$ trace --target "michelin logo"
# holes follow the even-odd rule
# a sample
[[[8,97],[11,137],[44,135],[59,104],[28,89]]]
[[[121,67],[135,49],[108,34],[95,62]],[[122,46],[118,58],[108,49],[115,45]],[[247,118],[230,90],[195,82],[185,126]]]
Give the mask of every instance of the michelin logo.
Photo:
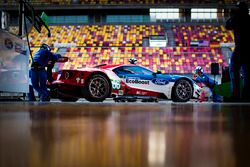
[[[140,84],[149,85],[149,81],[145,80],[133,79],[126,79],[126,83],[135,84]]]

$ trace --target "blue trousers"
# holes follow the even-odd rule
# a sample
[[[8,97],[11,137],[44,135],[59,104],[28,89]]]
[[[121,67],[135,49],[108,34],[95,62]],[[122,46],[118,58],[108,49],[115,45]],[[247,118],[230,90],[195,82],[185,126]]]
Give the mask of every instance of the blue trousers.
[[[49,94],[47,88],[47,72],[44,70],[31,70],[30,75],[31,73],[31,81],[33,88],[37,91],[40,98],[40,101],[48,101],[49,97]]]
[[[250,99],[250,87],[249,83],[250,77],[250,63],[246,60],[248,59],[243,59],[243,56],[245,56],[246,57],[250,55],[244,55],[249,53],[238,50],[240,49],[235,49],[231,57],[229,69],[231,82],[231,93],[232,97],[239,100],[240,99],[246,100],[249,101]],[[241,93],[240,89],[240,81],[241,77],[240,74],[242,74],[243,84],[243,89]]]
[[[34,93],[33,86],[31,85],[29,85],[29,89],[28,98],[29,101],[36,101],[35,94]]]

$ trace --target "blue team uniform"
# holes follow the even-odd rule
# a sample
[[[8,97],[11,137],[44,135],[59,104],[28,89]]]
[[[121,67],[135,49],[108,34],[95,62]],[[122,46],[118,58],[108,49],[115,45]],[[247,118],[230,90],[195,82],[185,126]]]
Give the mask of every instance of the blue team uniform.
[[[216,85],[218,84],[215,80],[211,79],[207,74],[203,73],[201,75],[196,77],[195,80],[198,82],[200,82],[204,84],[208,87],[209,87],[213,95],[213,97],[212,97],[214,102],[221,102],[222,100],[220,96],[215,94],[213,90],[215,86]]]
[[[47,88],[47,73],[45,69],[46,65],[47,65],[48,61],[55,61],[61,57],[61,55],[59,54],[55,54],[48,50],[49,49],[40,48],[35,54],[33,57],[33,61],[30,72],[31,81],[33,88],[37,91],[41,101],[49,101],[49,94]]]
[[[197,76],[195,80],[198,82],[204,83],[205,85],[211,89],[215,88],[213,87],[218,83],[216,81],[210,78],[207,74],[203,73],[199,76]]]

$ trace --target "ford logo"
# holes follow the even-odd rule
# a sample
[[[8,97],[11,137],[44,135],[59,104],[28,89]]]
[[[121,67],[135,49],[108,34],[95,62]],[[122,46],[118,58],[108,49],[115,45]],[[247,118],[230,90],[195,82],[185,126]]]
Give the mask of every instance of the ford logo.
[[[170,82],[168,80],[164,79],[158,79],[156,78],[152,80],[153,83],[157,85],[166,85]]]

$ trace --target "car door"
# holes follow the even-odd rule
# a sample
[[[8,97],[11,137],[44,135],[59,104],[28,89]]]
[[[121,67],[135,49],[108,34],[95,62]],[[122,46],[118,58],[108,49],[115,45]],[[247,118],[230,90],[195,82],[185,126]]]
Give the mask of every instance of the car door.
[[[155,92],[164,93],[164,94],[168,91],[167,86],[169,83],[169,77],[168,77],[165,75],[161,74],[157,74],[150,70],[146,68],[139,66],[121,66],[113,70],[129,87],[137,89],[146,90]]]

